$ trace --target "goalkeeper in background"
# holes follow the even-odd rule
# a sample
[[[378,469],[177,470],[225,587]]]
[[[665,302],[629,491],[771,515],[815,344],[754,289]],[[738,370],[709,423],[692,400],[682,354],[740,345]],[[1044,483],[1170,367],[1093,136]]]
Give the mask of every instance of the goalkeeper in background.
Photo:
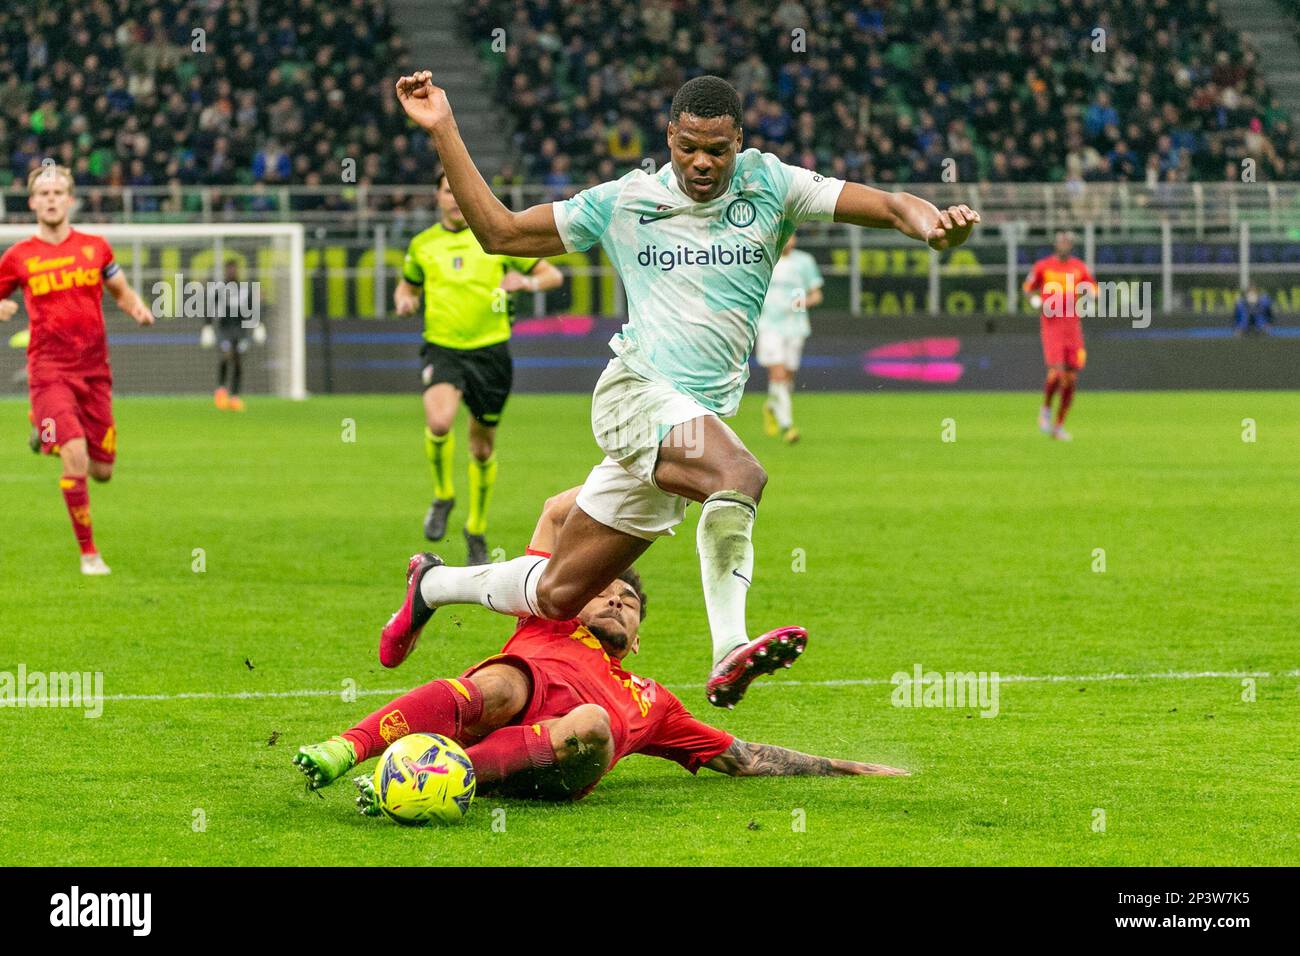
[[[248,329],[246,317],[254,314],[251,288],[239,280],[239,263],[231,259],[226,261],[224,268],[226,292],[221,316],[207,316],[200,338],[201,348],[219,347],[218,383],[214,395],[214,403],[218,409],[242,412],[245,406],[240,396],[242,384],[242,359],[249,347],[249,339],[260,345],[266,342],[266,332],[258,315]]]
[[[513,367],[508,345],[512,315],[510,295],[517,291],[548,291],[558,288],[564,279],[556,267],[540,259],[487,254],[467,224],[440,168],[436,173],[440,222],[415,236],[409,246],[395,296],[396,313],[403,316],[414,315],[424,292],[424,344],[421,352],[426,454],[432,470],[434,497],[424,522],[424,537],[433,542],[443,539],[455,498],[452,474],[455,418],[462,398],[469,410],[469,511],[464,531],[469,565],[487,564],[487,509],[498,471],[494,450],[495,432],[512,385]]]

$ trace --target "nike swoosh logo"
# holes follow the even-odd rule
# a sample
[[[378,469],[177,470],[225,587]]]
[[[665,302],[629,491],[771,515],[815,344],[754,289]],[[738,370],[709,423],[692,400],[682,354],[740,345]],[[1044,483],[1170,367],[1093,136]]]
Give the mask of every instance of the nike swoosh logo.
[[[490,594],[485,595],[485,601],[489,609],[495,611],[497,610],[492,603],[492,600]]]
[[[743,575],[737,570],[733,569],[731,573],[735,576],[739,578],[744,581],[747,586],[751,586],[752,584],[751,580]]]
[[[639,218],[639,224],[646,224],[667,218],[669,217],[664,215],[658,216],[649,216],[642,214]]]

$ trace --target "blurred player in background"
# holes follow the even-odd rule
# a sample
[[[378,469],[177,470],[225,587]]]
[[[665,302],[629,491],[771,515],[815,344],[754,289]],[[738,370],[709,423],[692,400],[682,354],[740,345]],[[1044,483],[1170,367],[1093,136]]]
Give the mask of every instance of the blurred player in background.
[[[795,249],[795,236],[790,235],[774,267],[759,319],[755,353],[758,363],[769,371],[768,397],[763,406],[764,429],[769,436],[781,435],[787,443],[797,442],[800,436],[793,422],[792,401],[795,374],[799,367],[804,344],[811,331],[807,310],[822,303],[824,281],[814,259],[809,253]]]
[[[1234,334],[1239,337],[1247,333],[1269,334],[1273,321],[1273,300],[1265,293],[1261,292],[1257,285],[1252,282],[1240,295],[1234,308]]]
[[[525,615],[502,651],[456,677],[432,681],[381,707],[341,735],[301,748],[294,761],[314,789],[326,786],[359,763],[382,754],[388,745],[409,733],[440,733],[465,746],[480,786],[513,796],[565,800],[582,799],[622,757],[637,753],[674,760],[693,773],[701,767],[732,776],[773,776],[906,775],[906,771],[880,765],[808,755],[777,746],[742,741],[693,717],[676,696],[658,683],[623,670],[622,661],[639,648],[639,626],[645,615],[645,594],[636,571],[629,569],[589,601],[572,620],[556,621]],[[571,514],[578,487],[548,499],[527,551],[534,555],[549,554]],[[378,811],[368,778],[361,778],[361,809],[372,815]]]
[[[224,265],[224,280],[226,285],[225,308],[222,315],[206,317],[200,340],[202,348],[210,348],[215,345],[219,347],[218,385],[214,393],[214,404],[218,409],[243,412],[246,407],[241,397],[243,356],[249,349],[250,339],[260,345],[266,341],[266,332],[258,317],[251,324],[247,318],[254,312],[251,289],[240,281],[239,263],[230,258]]]
[[[111,573],[94,543],[86,476],[103,483],[110,479],[116,455],[116,433],[111,404],[112,379],[102,305],[103,291],[106,287],[120,308],[140,325],[153,325],[153,316],[136,293],[130,288],[105,239],[74,230],[67,221],[74,202],[72,173],[66,167],[45,164],[28,177],[29,207],[37,216],[37,235],[12,246],[0,259],[0,320],[12,319],[18,305],[7,298],[20,286],[23,290],[31,335],[27,351],[28,380],[32,419],[45,454],[59,454],[63,467],[60,485],[81,554],[81,572],[89,576]]]
[[[1058,440],[1070,441],[1072,437],[1063,427],[1077,387],[1078,373],[1085,366],[1086,354],[1080,320],[1075,312],[1076,296],[1084,285],[1090,285],[1095,293],[1095,280],[1084,262],[1073,254],[1073,237],[1068,231],[1056,233],[1053,253],[1035,263],[1023,287],[1035,308],[1041,307],[1040,331],[1047,373],[1044,391],[1044,401],[1039,414],[1039,430]],[[1052,400],[1059,395],[1055,419],[1052,414]]]
[[[487,254],[467,225],[443,172],[436,170],[440,222],[416,235],[410,242],[394,297],[397,315],[412,316],[418,308],[422,291],[425,299],[422,363],[423,402],[425,414],[425,448],[433,476],[434,497],[424,522],[424,537],[435,542],[445,537],[448,517],[454,505],[453,459],[455,418],[462,399],[469,410],[469,512],[464,530],[469,565],[487,564],[487,511],[499,468],[494,452],[495,432],[512,386],[513,368],[508,346],[512,317],[511,293],[548,291],[559,287],[564,279],[558,269],[539,258]]]
[[[785,666],[802,652],[808,636],[801,626],[782,626],[750,640],[744,612],[754,564],[752,529],[767,474],[723,419],[736,413],[743,391],[758,320],[775,260],[801,222],[813,219],[892,229],[941,251],[965,242],[980,216],[962,204],[943,211],[912,194],[886,192],[825,177],[743,145],[742,108],[736,89],[718,76],[697,76],[678,88],[666,119],[670,162],[652,174],[641,168],[564,200],[511,213],[491,192],[462,141],[445,94],[425,71],[398,80],[396,93],[407,114],[431,135],[463,215],[486,248],[503,255],[546,256],[603,246],[627,290],[629,320],[609,343],[614,353],[593,394],[592,427],[605,458],[588,476],[551,558],[527,556],[481,568],[449,568],[416,557],[408,567],[406,600],[381,632],[380,661],[395,667],[436,606],[474,602],[503,613],[569,620],[652,545],[682,521],[689,500],[702,503],[696,543],[714,656],[705,694],[715,706],[734,706],[754,678]]]

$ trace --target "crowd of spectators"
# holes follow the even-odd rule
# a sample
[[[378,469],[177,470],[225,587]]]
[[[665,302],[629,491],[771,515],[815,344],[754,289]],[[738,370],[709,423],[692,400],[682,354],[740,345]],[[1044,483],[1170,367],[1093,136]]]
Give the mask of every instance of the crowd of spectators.
[[[496,72],[496,98],[514,114],[516,150],[528,163],[522,174],[558,189],[609,179],[646,157],[666,161],[665,130],[672,93],[685,79],[709,72],[727,77],[743,95],[746,145],[775,152],[787,161],[859,181],[1126,181],[1156,183],[1242,179],[1242,159],[1251,159],[1257,179],[1300,179],[1300,153],[1288,118],[1262,82],[1253,52],[1224,24],[1212,0],[908,0],[466,0],[465,33]],[[505,52],[494,52],[489,41],[497,28],[506,30]]]
[[[124,186],[329,184],[426,182],[431,159],[426,137],[414,136],[391,90],[393,71],[410,66],[402,39],[391,23],[387,0],[195,0],[44,0],[0,6],[0,187],[24,181],[29,169],[47,157],[72,168],[79,186]]]
[[[1258,180],[1300,180],[1300,152],[1287,115],[1265,87],[1253,52],[1223,22],[1211,0],[855,0],[463,0],[459,23],[494,72],[497,104],[513,118],[516,164],[497,172],[496,182],[543,182],[556,196],[617,175],[647,158],[666,161],[665,130],[672,92],[689,77],[711,72],[731,79],[743,96],[746,145],[775,152],[790,162],[859,181],[1126,181],[1162,183],[1240,179],[1247,158]],[[433,159],[429,139],[408,123],[391,92],[392,77],[412,64],[385,0],[43,0],[0,6],[0,189],[21,181],[45,157],[71,167],[80,186],[237,186],[252,192],[282,184],[423,184]],[[329,198],[301,198],[298,208],[328,208]],[[504,53],[492,42],[505,29]]]

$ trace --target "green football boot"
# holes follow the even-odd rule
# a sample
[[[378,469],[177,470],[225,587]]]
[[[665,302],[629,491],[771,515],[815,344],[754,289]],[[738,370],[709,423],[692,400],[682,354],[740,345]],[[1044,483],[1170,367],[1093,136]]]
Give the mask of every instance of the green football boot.
[[[336,780],[353,767],[357,761],[354,744],[340,736],[335,736],[321,743],[301,747],[293,759],[294,763],[307,778],[309,789],[316,790],[323,788]]]
[[[372,775],[363,775],[354,778],[354,782],[359,792],[356,801],[358,812],[365,816],[374,817],[380,816],[379,797],[374,787]]]

